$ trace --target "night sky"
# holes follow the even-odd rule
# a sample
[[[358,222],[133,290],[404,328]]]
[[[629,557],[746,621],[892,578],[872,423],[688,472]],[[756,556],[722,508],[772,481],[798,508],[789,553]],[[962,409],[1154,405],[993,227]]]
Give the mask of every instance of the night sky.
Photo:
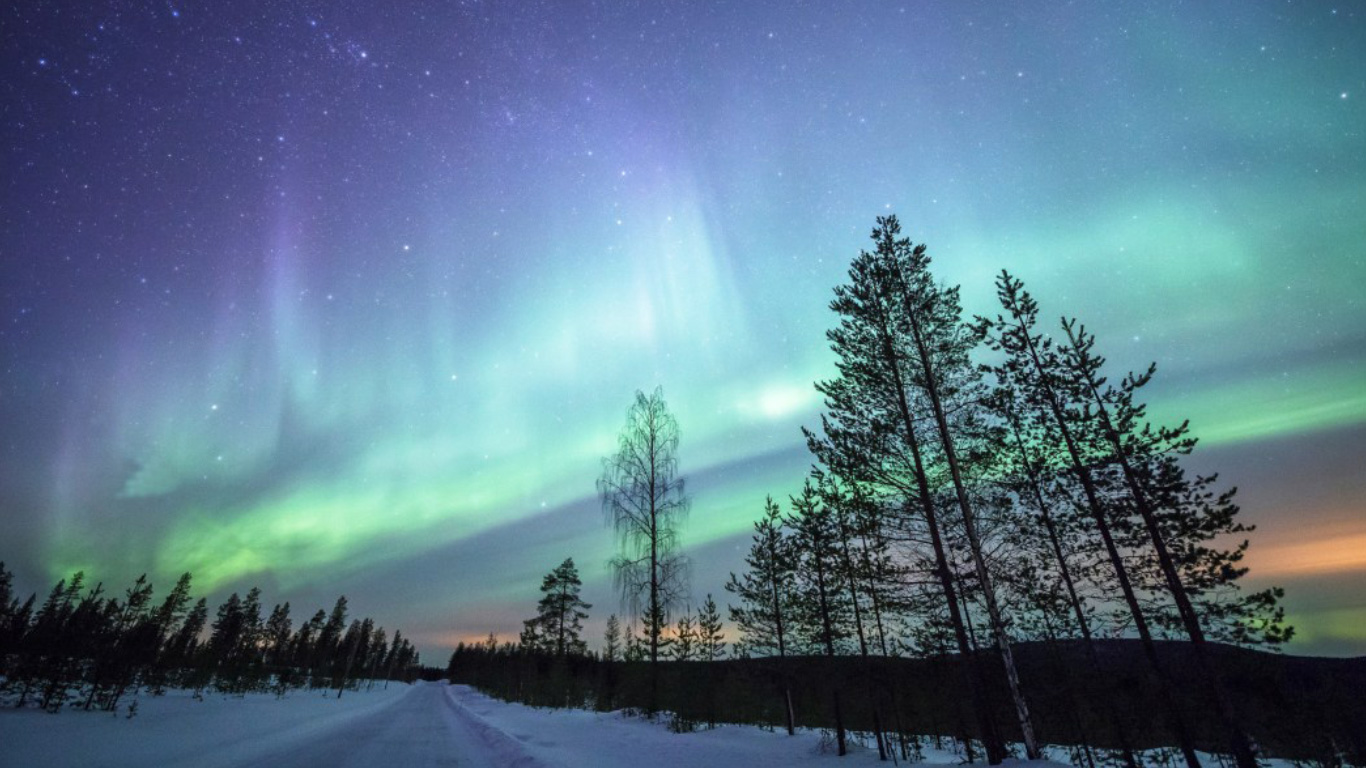
[[[635,391],[661,385],[683,432],[679,456],[694,499],[683,548],[694,559],[697,602],[737,569],[765,495],[793,492],[810,462],[798,427],[817,422],[813,380],[831,375],[828,300],[880,214],[895,212],[946,281],[962,283],[968,312],[995,312],[992,278],[1004,266],[1025,280],[1047,316],[1079,315],[1098,336],[1117,373],[1158,361],[1150,408],[1160,420],[1189,418],[1202,443],[1191,465],[1236,486],[1253,534],[1250,586],[1285,585],[1299,653],[1366,654],[1366,22],[1354,2],[1098,3],[306,3],[15,2],[0,12],[0,151],[0,555],[27,593],[79,568],[119,589],[146,570],[162,591],[185,569],[213,599],[256,584],[303,616],[345,592],[354,611],[411,634],[433,664],[460,638],[515,633],[533,612],[540,577],[569,555],[581,566],[593,607],[592,640],[616,602],[605,565],[613,546],[593,489]]]

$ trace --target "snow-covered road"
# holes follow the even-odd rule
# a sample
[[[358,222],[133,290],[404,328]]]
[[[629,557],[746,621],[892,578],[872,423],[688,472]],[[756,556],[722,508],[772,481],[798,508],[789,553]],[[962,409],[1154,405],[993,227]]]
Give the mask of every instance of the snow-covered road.
[[[143,698],[135,719],[73,710],[53,716],[37,711],[0,711],[0,766],[79,766],[93,768],[153,767],[240,768],[263,766],[296,766],[300,768],[375,768],[381,766],[488,768],[535,768],[542,765],[521,752],[516,741],[484,723],[458,702],[451,686],[421,683],[411,686],[396,685],[388,691],[356,692],[337,699],[319,694],[296,693],[283,700],[258,695],[243,697],[209,696],[198,702],[181,692],[158,698]]]
[[[225,763],[225,767],[272,765],[306,768],[374,768],[378,766],[412,766],[416,768],[500,768],[505,765],[532,768],[538,764],[517,749],[515,742],[474,722],[469,712],[452,697],[448,685],[417,684],[397,699],[321,731],[301,735],[288,744],[242,760]]]
[[[142,697],[135,719],[77,710],[54,715],[32,710],[0,709],[0,768],[37,766],[95,768],[239,768],[269,766],[309,768],[445,767],[476,768],[669,768],[740,766],[754,768],[877,764],[876,752],[861,748],[841,761],[819,749],[820,734],[805,732],[793,737],[752,727],[728,726],[686,734],[671,733],[664,725],[614,713],[536,709],[491,699],[465,686],[421,683],[346,694],[341,700],[321,692],[295,692],[283,699],[258,694],[241,697],[207,695],[200,702],[181,690],[162,697]],[[954,754],[926,754],[931,763],[956,763]]]

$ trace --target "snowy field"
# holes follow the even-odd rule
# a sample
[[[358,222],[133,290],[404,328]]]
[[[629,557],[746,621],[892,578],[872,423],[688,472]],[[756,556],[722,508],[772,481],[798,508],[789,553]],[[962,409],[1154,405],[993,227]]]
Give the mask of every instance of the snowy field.
[[[263,693],[239,697],[206,694],[201,702],[184,692],[141,698],[136,718],[69,710],[54,716],[35,710],[0,710],[0,766],[106,768],[292,766],[327,768],[353,766],[357,768],[451,766],[487,767],[646,768],[876,765],[876,750],[858,749],[842,760],[821,751],[819,734],[803,733],[793,737],[752,727],[728,726],[685,734],[670,733],[664,725],[617,714],[576,710],[540,710],[493,700],[466,687],[422,682],[412,686],[392,683],[387,691],[347,692],[342,699],[296,691],[281,701]],[[932,763],[956,764],[954,755],[928,753]]]

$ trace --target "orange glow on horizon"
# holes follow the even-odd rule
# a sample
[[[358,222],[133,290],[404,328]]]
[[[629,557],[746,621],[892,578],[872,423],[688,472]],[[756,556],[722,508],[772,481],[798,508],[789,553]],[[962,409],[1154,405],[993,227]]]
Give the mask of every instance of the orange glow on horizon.
[[[1366,522],[1351,521],[1313,532],[1313,538],[1299,537],[1288,541],[1268,538],[1254,541],[1246,561],[1254,575],[1260,576],[1324,574],[1353,571],[1366,571]]]

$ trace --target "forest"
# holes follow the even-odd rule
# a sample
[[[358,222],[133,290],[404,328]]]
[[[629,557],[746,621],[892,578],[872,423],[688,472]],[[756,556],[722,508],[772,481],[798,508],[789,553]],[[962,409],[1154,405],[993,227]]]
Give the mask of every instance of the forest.
[[[211,622],[206,598],[192,599],[190,574],[185,573],[159,603],[145,574],[121,595],[106,595],[103,584],[88,585],[83,571],[59,581],[37,607],[35,594],[22,601],[12,593],[13,576],[0,562],[0,702],[18,708],[34,706],[55,714],[65,707],[136,716],[139,695],[162,695],[169,687],[193,690],[197,699],[206,691],[230,694],[265,692],[281,696],[294,689],[329,690],[341,697],[344,691],[394,680],[413,680],[418,674],[421,657],[399,630],[391,638],[369,618],[349,618],[347,599],[340,596],[330,612],[320,609],[295,629],[289,603],[276,604],[263,620],[260,589],[252,588],[243,596],[233,592],[218,608]]]
[[[745,569],[726,584],[733,643],[727,643],[715,601],[690,612],[682,527],[691,501],[678,468],[679,428],[659,391],[636,394],[614,454],[605,458],[598,488],[605,519],[621,546],[611,565],[628,619],[609,618],[601,653],[587,651],[581,623],[588,615],[571,558],[545,577],[539,609],[516,642],[461,644],[450,657],[448,675],[505,699],[545,706],[629,707],[685,730],[722,721],[828,729],[834,752],[845,755],[851,735],[874,745],[883,760],[914,760],[924,740],[952,741],[966,760],[1040,759],[1049,744],[1067,748],[1075,765],[1179,764],[1199,768],[1203,751],[1242,768],[1274,756],[1322,766],[1366,765],[1366,715],[1357,692],[1366,688],[1362,660],[1296,659],[1274,653],[1293,633],[1280,606],[1282,589],[1243,590],[1250,526],[1239,521],[1234,489],[1185,468],[1197,441],[1188,424],[1150,424],[1143,395],[1157,368],[1115,376],[1083,322],[1068,316],[1049,323],[1021,280],[1002,270],[995,283],[1000,310],[988,316],[965,317],[957,288],[935,280],[926,246],[911,244],[894,215],[877,218],[872,249],[859,252],[829,306],[837,320],[826,334],[838,375],[813,383],[825,402],[818,428],[803,430],[813,463],[797,494],[759,509]]]

